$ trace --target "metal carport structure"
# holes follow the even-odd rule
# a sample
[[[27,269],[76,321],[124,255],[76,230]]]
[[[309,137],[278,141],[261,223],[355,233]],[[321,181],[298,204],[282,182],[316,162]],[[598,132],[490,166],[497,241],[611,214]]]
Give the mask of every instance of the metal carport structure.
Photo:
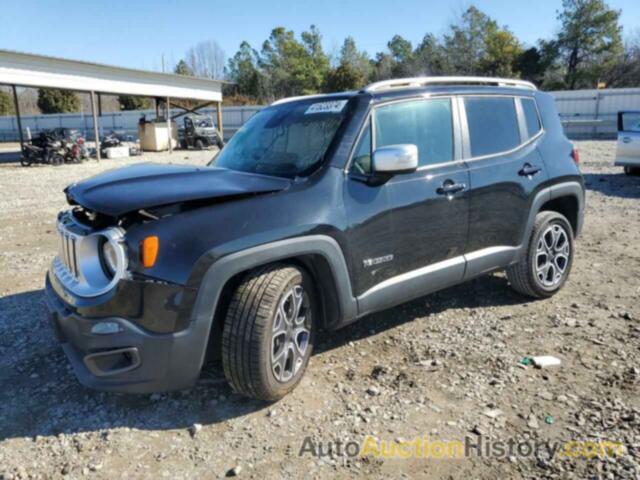
[[[171,124],[169,110],[172,105],[188,112],[213,104],[217,107],[218,129],[223,136],[222,115],[222,89],[223,81],[119,67],[89,62],[4,50],[0,49],[0,84],[12,86],[21,147],[23,147],[24,141],[16,87],[55,88],[88,93],[91,98],[91,105],[94,127],[97,159],[100,159],[100,142],[96,98],[102,94],[142,96],[160,99],[165,102],[169,137],[171,139]],[[171,99],[194,100],[204,102],[191,110],[171,103]],[[171,151],[171,140],[168,145]]]

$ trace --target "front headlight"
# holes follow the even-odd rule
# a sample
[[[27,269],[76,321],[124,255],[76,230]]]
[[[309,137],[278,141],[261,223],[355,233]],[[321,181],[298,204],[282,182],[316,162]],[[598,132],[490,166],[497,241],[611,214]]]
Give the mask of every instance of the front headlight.
[[[118,269],[118,253],[114,245],[111,241],[104,239],[102,246],[102,257],[105,269],[109,277],[113,277]]]
[[[78,244],[77,257],[80,274],[78,289],[82,290],[83,296],[94,296],[105,293],[115,286],[117,282],[126,275],[128,264],[126,251],[124,243],[124,230],[114,227],[94,233],[82,238]]]

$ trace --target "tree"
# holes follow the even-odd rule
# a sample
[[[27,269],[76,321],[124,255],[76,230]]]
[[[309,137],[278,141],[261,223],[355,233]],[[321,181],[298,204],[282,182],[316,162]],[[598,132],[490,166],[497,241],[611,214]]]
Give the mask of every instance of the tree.
[[[229,78],[236,84],[234,89],[236,94],[257,99],[263,97],[262,86],[263,82],[261,73],[258,67],[258,54],[247,41],[243,41],[235,55],[229,60],[228,65]]]
[[[187,51],[185,63],[189,70],[194,76],[215,79],[223,79],[225,74],[225,60],[226,56],[224,51],[215,40],[210,40],[197,43]]]
[[[0,116],[6,116],[15,114],[14,103],[11,95],[4,91],[0,91]]]
[[[80,107],[80,101],[75,93],[67,90],[54,89],[50,88],[42,88],[38,90],[38,98],[37,105],[41,112],[45,114],[66,113],[77,112]]]
[[[447,63],[446,70],[452,74],[472,75],[480,73],[481,69],[480,63],[486,52],[486,41],[489,30],[498,28],[496,22],[472,5],[463,14],[458,24],[450,25],[450,32],[444,36],[443,42],[444,53]]]
[[[382,52],[378,52],[373,62],[374,68],[374,72],[371,79],[377,81],[389,79],[394,76],[394,71],[395,63],[391,54]]]
[[[347,37],[344,42],[340,52],[339,65],[335,68],[330,70],[327,75],[326,90],[331,92],[342,91],[356,90],[365,86],[369,78],[371,71],[371,66],[369,58],[365,52],[360,52],[357,47],[355,41],[352,37]]]
[[[119,95],[118,99],[121,109],[127,111],[142,110],[150,108],[151,103],[149,98],[136,96],[124,95]]]
[[[193,76],[194,74],[193,72],[184,59],[181,59],[176,65],[174,68],[174,73],[180,75],[189,76]]]
[[[619,58],[604,75],[603,78],[608,87],[620,88],[629,87],[640,87],[640,32],[633,38],[629,38],[625,43],[625,48],[624,52]]]
[[[391,71],[392,75],[398,77],[407,75],[411,73],[411,71],[413,60],[413,48],[411,42],[399,35],[395,35],[387,44],[392,60]]]
[[[442,45],[433,34],[428,33],[424,37],[420,44],[416,48],[413,54],[413,64],[412,73],[419,75],[441,75],[447,73],[446,68],[447,64]]]
[[[485,36],[485,50],[479,62],[479,70],[482,75],[504,77],[512,77],[517,76],[517,62],[522,52],[522,48],[520,43],[514,35],[505,27],[499,28],[493,23],[488,23],[487,30]]]
[[[579,87],[594,87],[595,83],[606,70],[612,66],[623,51],[621,36],[621,27],[619,23],[620,11],[609,8],[603,0],[563,0],[563,9],[559,12],[557,17],[561,24],[561,29],[557,37],[557,42],[560,54],[566,66],[565,75],[565,83],[570,90]]]
[[[314,92],[320,92],[325,83],[329,70],[329,58],[324,52],[322,46],[322,36],[315,25],[311,25],[309,31],[306,31],[301,34],[302,42],[305,47],[310,58],[311,68],[307,82],[307,88]]]
[[[361,71],[357,69],[350,63],[345,62],[340,64],[337,68],[333,69],[328,73],[327,80],[327,90],[331,92],[339,92],[343,91],[356,90],[363,87],[366,83],[366,79],[363,75]]]
[[[325,74],[328,72],[328,60],[322,51],[320,44],[319,32],[312,26],[311,31],[304,33],[302,43],[295,39],[293,31],[280,27],[273,29],[269,38],[264,43],[260,55],[259,65],[265,76],[265,90],[269,98],[279,98],[288,96],[317,93],[321,90]]]

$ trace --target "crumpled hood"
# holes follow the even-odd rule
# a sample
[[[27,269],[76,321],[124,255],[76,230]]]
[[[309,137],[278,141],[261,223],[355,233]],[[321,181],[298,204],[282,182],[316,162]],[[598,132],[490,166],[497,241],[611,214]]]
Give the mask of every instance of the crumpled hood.
[[[65,189],[69,202],[97,212],[116,217],[136,210],[184,202],[280,191],[288,187],[292,182],[286,179],[211,167],[202,167],[183,165],[171,165],[147,163],[112,170],[71,185]]]

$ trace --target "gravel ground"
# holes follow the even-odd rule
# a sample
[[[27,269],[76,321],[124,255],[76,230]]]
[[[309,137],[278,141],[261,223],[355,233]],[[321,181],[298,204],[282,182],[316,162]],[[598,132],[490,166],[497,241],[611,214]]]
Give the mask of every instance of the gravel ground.
[[[555,298],[531,303],[511,291],[503,274],[493,274],[372,316],[341,331],[324,334],[300,387],[280,402],[269,405],[240,398],[232,393],[215,367],[207,368],[200,383],[190,391],[159,395],[132,396],[95,392],[78,385],[45,320],[42,288],[44,273],[55,251],[54,218],[65,203],[61,190],[68,183],[132,161],[94,161],[81,165],[24,168],[11,164],[0,164],[2,195],[0,204],[0,337],[0,478],[117,477],[208,477],[288,478],[338,476],[456,478],[640,478],[640,441],[639,351],[640,339],[640,254],[638,249],[640,178],[626,177],[613,164],[614,142],[580,142],[582,168],[588,187],[586,224],[576,247],[577,255],[569,282]],[[307,452],[299,456],[305,437],[326,451],[329,442],[362,441],[367,434],[385,442],[427,437],[432,440],[569,441],[610,440],[624,444],[621,457],[568,458],[539,452],[533,457],[511,454],[500,458],[474,455],[461,459],[353,457],[342,451],[318,458]],[[540,370],[519,364],[524,356],[551,354],[563,360],[559,367]],[[176,152],[171,161],[204,164],[211,152]],[[168,155],[153,155],[143,160],[168,162]]]

